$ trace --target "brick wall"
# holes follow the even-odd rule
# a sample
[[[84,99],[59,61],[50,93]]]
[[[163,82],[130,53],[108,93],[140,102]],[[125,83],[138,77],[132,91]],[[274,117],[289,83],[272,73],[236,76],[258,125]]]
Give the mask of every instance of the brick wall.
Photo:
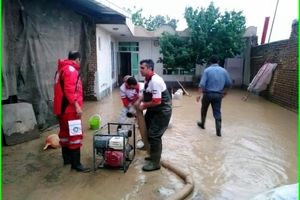
[[[297,49],[298,43],[298,24],[297,22],[293,24],[291,34],[289,39],[275,42],[267,44],[254,47],[251,50],[251,81],[255,75],[266,60],[270,58],[270,62],[277,63],[279,64],[274,72],[273,77],[269,86],[267,90],[263,94],[267,99],[280,105],[288,109],[292,110],[296,112],[298,107],[297,105],[298,101],[298,87],[297,83],[298,77],[297,73],[298,73]]]
[[[97,70],[97,65],[96,46],[96,27],[94,27],[93,32],[90,39],[91,49],[91,54],[88,61],[87,78],[87,84],[84,93],[84,99],[87,100],[95,101],[97,100],[94,89],[95,79],[95,74]]]

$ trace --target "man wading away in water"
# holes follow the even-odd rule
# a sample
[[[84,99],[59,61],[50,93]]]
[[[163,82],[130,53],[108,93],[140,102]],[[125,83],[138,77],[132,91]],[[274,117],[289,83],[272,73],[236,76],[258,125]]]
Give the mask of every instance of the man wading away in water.
[[[221,137],[221,105],[222,99],[227,93],[228,88],[231,86],[231,80],[228,73],[225,69],[218,65],[218,57],[214,55],[209,59],[209,64],[212,64],[207,68],[205,69],[199,84],[199,95],[195,98],[198,103],[203,92],[201,112],[201,122],[196,123],[200,128],[205,129],[205,122],[208,108],[210,104],[212,105],[213,115],[215,119],[216,131],[217,136]]]
[[[145,77],[145,83],[143,97],[142,101],[137,108],[141,110],[147,109],[145,116],[145,120],[147,132],[150,148],[150,157],[146,157],[145,160],[149,162],[141,168],[145,171],[151,171],[160,169],[160,162],[162,150],[162,137],[164,133],[168,126],[172,112],[171,98],[164,81],[160,76],[154,73],[154,63],[151,59],[148,59],[140,61],[140,72],[143,77]]]

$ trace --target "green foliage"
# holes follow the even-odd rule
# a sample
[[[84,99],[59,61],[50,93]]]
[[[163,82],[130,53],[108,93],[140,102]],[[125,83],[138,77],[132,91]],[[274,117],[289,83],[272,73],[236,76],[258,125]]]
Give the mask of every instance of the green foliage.
[[[160,53],[164,56],[158,60],[163,63],[165,68],[179,68],[190,69],[194,68],[196,63],[202,64],[206,62],[211,55],[215,54],[219,56],[222,62],[225,58],[232,57],[240,53],[244,46],[243,35],[245,31],[245,18],[241,12],[232,11],[221,14],[218,7],[217,9],[212,2],[207,8],[195,9],[188,7],[185,10],[185,17],[188,27],[189,33],[189,37],[185,38],[177,35],[171,35],[165,32],[160,39]],[[167,15],[166,17],[159,15],[153,17],[151,16],[147,19],[142,16],[142,9],[140,9],[132,13],[133,24],[142,26],[150,30],[154,30],[163,24],[168,24],[175,28],[176,28],[178,20],[170,19]]]
[[[240,53],[242,49],[244,44],[243,39],[243,34],[245,31],[245,18],[242,14],[242,12],[238,12],[232,11],[228,12],[226,11],[223,15],[220,13],[218,7],[217,9],[212,2],[207,9],[201,8],[200,10],[195,8],[195,10],[191,7],[186,8],[185,13],[185,18],[189,29],[192,42],[193,53],[193,57],[196,58],[196,63],[202,63],[206,61],[212,54],[216,54],[223,60],[228,57],[232,57]]]
[[[134,25],[142,26],[144,25],[144,21],[146,20],[142,15],[142,9],[140,9],[138,10],[133,13],[132,14],[132,21]],[[131,13],[130,9],[129,12]]]
[[[191,53],[190,42],[189,38],[180,37],[177,35],[172,35],[168,33],[163,33],[163,34],[159,41],[160,41],[160,46],[161,48],[160,53],[163,54],[163,58],[159,58],[159,62],[163,63],[165,68],[176,68],[178,67],[186,69],[190,69],[194,66],[192,61],[191,58]]]
[[[170,17],[168,16],[166,16],[158,15],[154,17],[150,15],[150,17],[144,21],[145,26],[147,30],[152,31],[156,29],[160,26],[165,24],[170,26],[176,30],[177,26],[177,24],[178,20],[168,18]]]
[[[129,9],[126,9],[131,13],[132,17],[132,21],[134,25],[142,26],[143,27],[150,31],[152,31],[156,29],[162,25],[169,25],[176,30],[177,26],[178,20],[174,19],[172,19],[168,16],[164,16],[160,15],[154,16],[154,17],[150,15],[150,16],[148,19],[142,16],[142,9],[136,10],[135,6],[134,8],[135,12]]]

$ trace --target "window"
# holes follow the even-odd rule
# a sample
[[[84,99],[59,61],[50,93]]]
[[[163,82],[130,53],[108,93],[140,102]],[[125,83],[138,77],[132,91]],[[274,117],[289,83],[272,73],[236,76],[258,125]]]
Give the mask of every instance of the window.
[[[102,38],[98,37],[98,50],[101,51],[101,39]]]
[[[195,68],[188,69],[180,68],[163,68],[163,74],[166,75],[194,75],[195,73]]]
[[[137,42],[119,42],[119,51],[122,52],[128,52],[139,51],[139,43]]]
[[[114,48],[114,44],[115,43],[111,42],[111,78],[114,79],[115,77],[115,69],[116,71],[115,62],[115,57]]]

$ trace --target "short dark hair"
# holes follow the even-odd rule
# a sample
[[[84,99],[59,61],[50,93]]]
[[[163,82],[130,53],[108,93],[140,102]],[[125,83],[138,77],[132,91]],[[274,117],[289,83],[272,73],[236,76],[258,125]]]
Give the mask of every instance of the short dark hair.
[[[130,76],[126,81],[127,84],[130,85],[137,85],[137,81],[134,77]]]
[[[80,52],[76,51],[70,51],[68,55],[68,59],[71,60],[76,60],[78,57],[80,60],[81,57]]]
[[[154,63],[152,59],[145,59],[140,61],[140,65],[141,65],[145,63],[146,64],[147,68],[151,68],[152,72],[154,69]]]
[[[217,55],[212,55],[209,59],[209,63],[211,64],[215,64],[219,62],[219,59]]]

